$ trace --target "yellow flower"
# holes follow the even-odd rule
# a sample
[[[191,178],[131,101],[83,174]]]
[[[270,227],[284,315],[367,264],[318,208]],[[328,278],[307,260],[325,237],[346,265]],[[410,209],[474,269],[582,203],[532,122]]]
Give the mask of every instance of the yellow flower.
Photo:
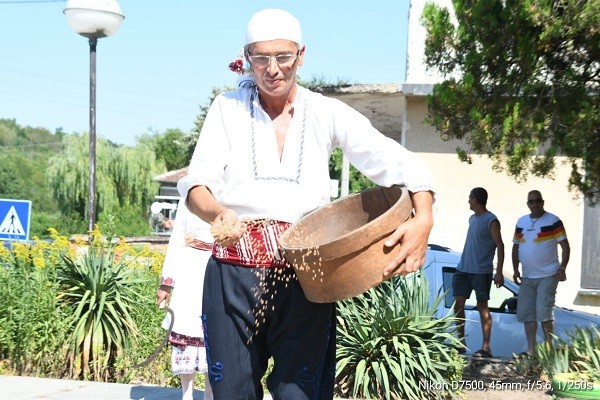
[[[3,241],[0,241],[0,260],[1,260],[5,261],[10,259],[11,255],[11,254],[7,247],[5,246]]]
[[[19,262],[29,263],[31,261],[30,250],[30,245],[28,244],[23,243],[19,242],[16,242],[13,246],[13,247],[12,251],[16,261]]]
[[[42,257],[34,257],[33,260],[33,264],[37,269],[41,269],[45,268],[46,264],[45,263],[45,259],[42,255]]]

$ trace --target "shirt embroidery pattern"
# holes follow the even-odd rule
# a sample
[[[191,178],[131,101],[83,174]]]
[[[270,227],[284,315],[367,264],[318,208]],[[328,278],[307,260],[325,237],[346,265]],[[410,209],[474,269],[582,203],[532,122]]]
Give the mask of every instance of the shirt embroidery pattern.
[[[256,148],[255,125],[255,110],[254,103],[258,96],[258,90],[257,86],[253,85],[254,87],[250,99],[251,136],[252,144],[252,159],[254,175],[254,180],[281,180],[295,183],[299,183],[300,176],[303,159],[304,145],[306,121],[306,100],[302,98],[303,110],[302,127],[300,139],[300,146],[298,160],[297,173],[295,178],[291,178],[282,176],[259,176],[258,171],[258,166]],[[301,96],[299,92],[297,96]]]

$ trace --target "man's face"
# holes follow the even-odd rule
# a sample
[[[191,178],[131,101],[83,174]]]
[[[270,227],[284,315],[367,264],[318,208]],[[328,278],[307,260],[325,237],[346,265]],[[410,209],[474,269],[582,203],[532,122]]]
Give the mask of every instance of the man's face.
[[[469,194],[468,201],[469,206],[471,210],[474,210],[474,207],[476,203],[477,203],[475,198],[474,198],[472,194]]]
[[[297,68],[303,64],[304,46],[299,50],[297,44],[288,40],[273,40],[253,43],[249,46],[247,55],[258,86],[262,94],[274,97],[285,97],[289,92],[295,83]],[[278,62],[275,56],[283,56],[278,59],[290,58],[285,62]],[[265,56],[271,56],[267,59]]]
[[[544,201],[541,195],[536,193],[532,193],[528,194],[527,204],[532,213],[533,212],[543,210],[544,202]]]

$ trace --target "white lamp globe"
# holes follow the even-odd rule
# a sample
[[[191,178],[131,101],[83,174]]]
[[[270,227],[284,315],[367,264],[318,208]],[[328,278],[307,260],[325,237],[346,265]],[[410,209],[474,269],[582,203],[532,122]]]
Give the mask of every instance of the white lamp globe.
[[[88,38],[101,38],[109,36],[115,33],[119,28],[124,18],[120,7],[116,0],[68,0],[65,9],[63,11],[72,30],[81,35]]]

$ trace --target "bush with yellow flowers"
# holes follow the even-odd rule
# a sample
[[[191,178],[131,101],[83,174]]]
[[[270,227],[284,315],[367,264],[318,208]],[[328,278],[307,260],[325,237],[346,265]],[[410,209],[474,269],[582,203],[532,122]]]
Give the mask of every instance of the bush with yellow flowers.
[[[13,374],[46,377],[86,379],[121,382],[142,378],[144,382],[175,385],[168,368],[168,357],[164,356],[143,370],[132,370],[128,366],[150,354],[165,332],[160,326],[162,312],[155,307],[155,294],[164,255],[148,246],[130,245],[124,238],[114,239],[105,237],[97,226],[86,237],[68,239],[54,229],[49,230],[51,240],[34,239],[28,242],[0,243],[0,293],[4,303],[0,310],[0,374]]]

